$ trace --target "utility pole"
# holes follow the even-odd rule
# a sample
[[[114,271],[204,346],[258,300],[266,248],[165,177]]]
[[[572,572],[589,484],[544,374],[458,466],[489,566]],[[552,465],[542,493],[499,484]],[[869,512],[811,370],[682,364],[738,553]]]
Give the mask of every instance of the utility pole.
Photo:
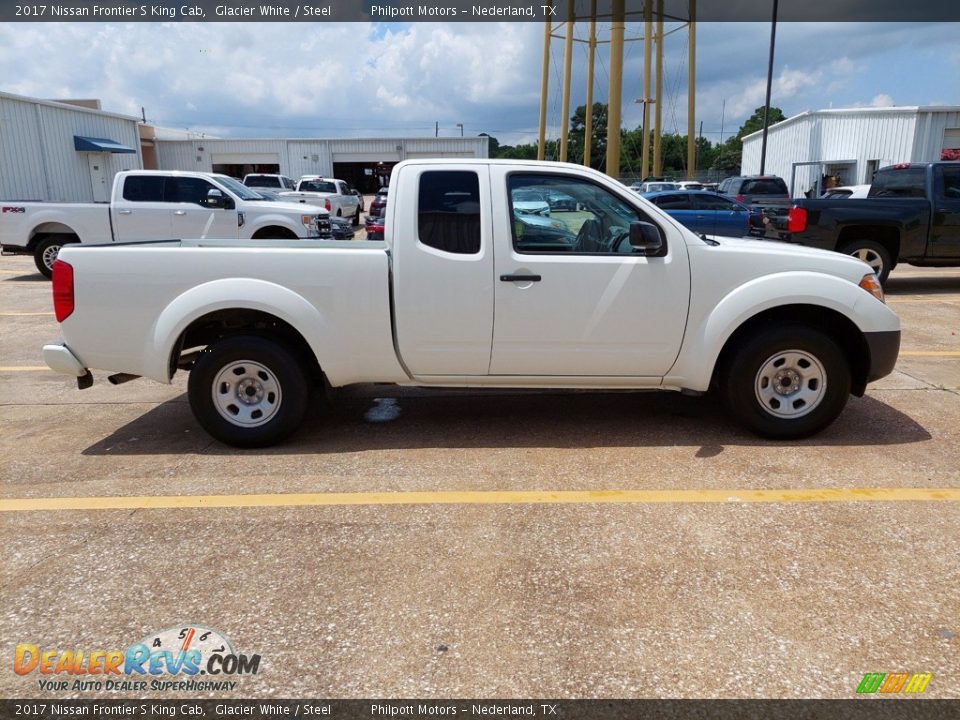
[[[651,79],[652,41],[653,26],[652,19],[652,6],[650,0],[646,0],[644,4],[644,59],[643,82],[643,115],[642,126],[643,130],[641,168],[641,180],[645,179],[649,174],[650,144],[650,125]]]
[[[656,43],[656,65],[655,73],[656,77],[654,133],[653,160],[653,174],[659,177],[662,173],[662,105],[663,95],[662,91],[663,79],[663,50],[664,34],[663,11],[663,0],[657,0]]]
[[[688,92],[687,133],[688,140],[687,157],[687,165],[688,179],[693,179],[693,168],[696,164],[695,153],[694,129],[696,105],[695,100],[696,58],[696,0],[689,0],[688,49]]]
[[[437,120],[435,123],[435,137],[438,137],[439,131],[439,123]]]
[[[774,0],[769,53],[766,92],[766,98],[764,110],[763,132],[762,139],[760,170],[761,175],[765,174],[765,166],[769,120],[769,114],[771,99],[772,79],[774,59],[775,44],[778,4],[778,0]]]

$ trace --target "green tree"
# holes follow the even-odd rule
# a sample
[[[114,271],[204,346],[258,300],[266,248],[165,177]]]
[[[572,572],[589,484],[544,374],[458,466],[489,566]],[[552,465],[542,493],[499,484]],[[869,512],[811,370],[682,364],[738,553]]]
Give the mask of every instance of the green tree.
[[[495,138],[487,133],[480,133],[479,137],[488,137],[488,157],[493,158],[499,157],[500,142]]]
[[[593,104],[592,111],[591,146],[591,167],[602,169],[605,165],[607,141],[607,127],[608,105],[599,102]],[[586,105],[576,107],[574,115],[570,119],[570,127],[568,139],[568,159],[573,162],[582,162],[585,144],[586,116]]]

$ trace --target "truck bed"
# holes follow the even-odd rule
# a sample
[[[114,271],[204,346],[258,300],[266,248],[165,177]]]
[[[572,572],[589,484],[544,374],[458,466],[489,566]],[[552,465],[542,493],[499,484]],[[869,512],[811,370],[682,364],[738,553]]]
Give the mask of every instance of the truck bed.
[[[248,308],[277,307],[279,297],[289,316],[279,318],[296,327],[307,327],[337,346],[335,354],[322,347],[313,348],[319,357],[329,357],[324,369],[333,384],[344,384],[369,376],[405,379],[396,359],[392,341],[389,290],[389,260],[384,243],[317,240],[189,240],[95,246],[74,245],[64,248],[60,259],[72,265],[75,279],[75,311],[62,323],[63,338],[84,364],[91,369],[106,368],[168,382],[173,339],[194,320],[226,306]],[[150,328],[146,345],[143,328]]]

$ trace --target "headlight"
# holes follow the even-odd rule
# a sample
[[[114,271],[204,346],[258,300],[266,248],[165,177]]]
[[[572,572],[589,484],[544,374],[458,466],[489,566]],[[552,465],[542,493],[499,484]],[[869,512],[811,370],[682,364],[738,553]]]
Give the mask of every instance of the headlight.
[[[885,302],[883,289],[875,273],[869,273],[864,275],[859,284],[860,287],[870,293],[875,297],[882,302]]]

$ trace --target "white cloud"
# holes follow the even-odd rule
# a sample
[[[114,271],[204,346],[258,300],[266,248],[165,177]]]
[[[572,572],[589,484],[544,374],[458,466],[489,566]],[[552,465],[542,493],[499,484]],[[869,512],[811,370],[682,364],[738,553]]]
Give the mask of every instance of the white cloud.
[[[425,23],[380,25],[311,23],[15,24],[0,25],[0,90],[36,97],[98,97],[106,109],[138,115],[143,105],[150,120],[175,127],[214,128],[219,136],[432,135],[436,120],[444,134],[457,134],[456,123],[465,123],[467,135],[486,131],[509,143],[530,141],[538,122],[542,26],[537,23]],[[895,95],[901,103],[916,104],[956,87],[955,29],[931,25],[870,25],[782,23],[778,32],[773,103],[790,115],[808,109],[848,106]],[[726,99],[725,135],[729,137],[764,100],[768,23],[702,24],[698,28],[697,121],[704,120],[706,137],[719,140],[721,108]],[[667,38],[664,129],[686,131],[686,39],[682,31]],[[631,102],[642,95],[642,43],[628,44],[623,78],[624,124],[631,128],[640,123],[641,107]],[[559,122],[560,62],[563,42],[553,42],[548,126],[555,132]],[[584,102],[585,51],[577,44],[571,110]],[[595,101],[606,102],[609,64],[607,45],[598,52]],[[930,62],[928,53],[942,53],[944,62]],[[627,35],[641,35],[639,26],[631,26]],[[601,37],[609,29],[601,22]]]

